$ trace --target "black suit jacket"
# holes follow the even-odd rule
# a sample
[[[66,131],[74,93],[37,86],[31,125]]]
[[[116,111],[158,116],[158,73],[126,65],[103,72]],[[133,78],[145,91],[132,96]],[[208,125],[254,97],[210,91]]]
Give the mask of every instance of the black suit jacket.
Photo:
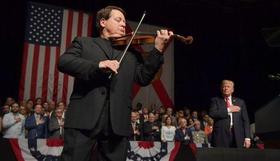
[[[61,131],[60,131],[60,127],[59,122],[57,117],[53,116],[54,117],[51,117],[49,121],[48,128],[50,133],[49,138],[62,138],[64,133],[64,128],[61,129]]]
[[[179,141],[185,144],[188,144],[193,142],[192,139],[192,135],[190,130],[186,128],[185,130],[185,134],[181,128],[177,128],[179,129],[176,129],[175,134],[175,141]]]
[[[214,97],[216,98],[212,98],[209,112],[210,116],[214,119],[213,134],[213,145],[219,147],[229,147],[230,139],[229,141],[230,118],[227,111],[226,103],[223,97]],[[245,103],[242,99],[238,98],[232,97],[232,104],[235,105],[239,106],[241,108],[240,112],[236,112],[232,113],[233,121],[233,125],[235,136],[236,144],[239,148],[243,147],[244,139],[246,138],[250,138],[250,129],[249,124],[250,124],[249,120]]]
[[[121,56],[122,50],[113,49],[109,41],[101,38],[92,38],[84,37],[82,38],[75,38],[72,43],[72,44],[60,58],[58,65],[60,71],[75,77],[74,85],[72,94],[70,98],[70,102],[69,107],[65,115],[65,127],[84,129],[93,129],[97,123],[106,99],[109,99],[110,103],[110,119],[114,133],[125,136],[129,136],[130,122],[130,118],[132,91],[133,80],[134,81],[143,86],[148,85],[163,62],[163,55],[155,48],[150,52],[148,57],[144,60],[139,53],[129,51],[124,58],[121,64],[117,74],[112,77],[112,79],[108,79],[109,74],[99,69],[99,62],[108,59],[119,60]]]

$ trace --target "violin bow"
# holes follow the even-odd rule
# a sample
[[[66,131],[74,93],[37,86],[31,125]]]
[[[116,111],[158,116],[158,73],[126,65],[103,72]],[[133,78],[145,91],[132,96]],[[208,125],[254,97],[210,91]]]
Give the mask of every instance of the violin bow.
[[[145,10],[135,30],[133,33],[132,37],[130,38],[129,42],[126,47],[122,54],[122,55],[119,61],[119,63],[120,65],[122,61],[127,52],[127,51],[131,44],[133,39],[135,36],[140,26],[141,25],[144,18],[146,14],[146,12]],[[109,78],[110,80],[113,74],[112,72],[109,76]]]

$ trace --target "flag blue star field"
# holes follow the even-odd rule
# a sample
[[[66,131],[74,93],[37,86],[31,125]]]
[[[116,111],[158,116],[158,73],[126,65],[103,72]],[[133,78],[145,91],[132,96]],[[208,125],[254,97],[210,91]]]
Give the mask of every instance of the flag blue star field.
[[[93,15],[80,11],[75,11],[54,6],[36,3],[29,3],[27,9],[25,36],[21,77],[19,93],[19,100],[35,99],[37,96],[47,100],[61,101],[68,102],[68,99],[72,91],[73,81],[73,77],[67,75],[59,72],[56,67],[57,60],[71,42],[76,36],[91,36],[93,27]]]

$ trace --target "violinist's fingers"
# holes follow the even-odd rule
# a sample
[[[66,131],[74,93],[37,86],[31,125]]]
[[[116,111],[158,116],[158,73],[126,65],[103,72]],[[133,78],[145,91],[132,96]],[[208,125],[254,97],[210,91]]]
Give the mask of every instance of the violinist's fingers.
[[[117,71],[119,68],[119,62],[116,60],[104,60],[106,61],[101,61],[99,64],[99,68],[103,69],[104,70],[108,70],[108,69],[112,71],[116,74],[118,73]]]
[[[157,36],[159,36],[161,34],[159,30],[157,30]]]
[[[168,31],[168,35],[170,36],[174,35],[173,31]]]

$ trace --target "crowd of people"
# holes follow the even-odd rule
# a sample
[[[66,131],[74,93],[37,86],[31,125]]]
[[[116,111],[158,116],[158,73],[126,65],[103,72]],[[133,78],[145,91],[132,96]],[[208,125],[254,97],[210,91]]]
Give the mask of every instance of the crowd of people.
[[[174,111],[174,109],[170,107],[157,107],[153,106],[149,107],[142,106],[139,102],[132,110],[131,115],[131,134],[128,139],[136,141],[144,140],[149,141],[176,141],[193,142],[197,144],[208,144],[211,139],[211,135],[213,126],[213,119],[208,115],[206,111],[202,111],[199,114],[196,110],[191,111],[188,107],[183,110]],[[53,101],[43,102],[42,98],[36,98],[34,101],[30,99],[19,103],[12,97],[8,97],[1,109],[1,132],[3,138],[27,138],[31,139],[38,138],[59,138],[63,139],[64,127],[64,114],[68,107],[62,102],[55,102]]]
[[[43,103],[42,98],[36,98],[34,101],[30,99],[29,100],[20,102],[20,103],[16,102],[14,98],[8,97],[4,104],[1,108],[0,123],[0,128],[1,134],[3,138],[26,138],[30,139],[45,138],[63,138],[64,130],[64,115],[66,108],[65,103],[61,102],[55,103],[54,101],[44,102]]]
[[[211,136],[213,128],[213,119],[208,115],[206,111],[199,112],[186,107],[182,110],[173,111],[175,110],[170,107],[158,107],[154,108],[142,107],[141,102],[131,111],[131,136],[128,138],[131,140],[159,141],[180,141],[186,143],[192,142],[196,144],[204,145],[208,145],[209,141],[211,140]]]

